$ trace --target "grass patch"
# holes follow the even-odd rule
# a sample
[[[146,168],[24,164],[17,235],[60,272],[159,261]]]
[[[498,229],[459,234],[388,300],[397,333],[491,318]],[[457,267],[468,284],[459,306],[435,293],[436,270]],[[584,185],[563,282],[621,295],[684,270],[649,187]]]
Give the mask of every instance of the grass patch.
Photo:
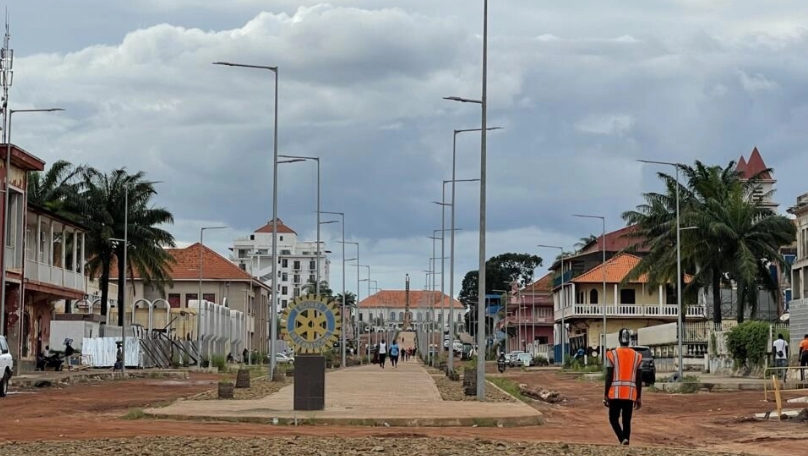
[[[496,427],[497,425],[497,420],[492,418],[473,418],[473,422],[475,426],[480,427]]]
[[[700,378],[696,376],[684,376],[680,385],[676,392],[684,394],[690,394],[698,392],[700,388]]]
[[[524,402],[529,402],[530,400],[522,394],[518,384],[514,381],[508,378],[502,377],[487,377],[486,379],[490,382],[494,384],[501,389],[517,399]]]
[[[125,415],[121,417],[121,419],[128,420],[134,420],[143,419],[145,416],[145,412],[141,409],[137,408],[135,409],[130,409]]]

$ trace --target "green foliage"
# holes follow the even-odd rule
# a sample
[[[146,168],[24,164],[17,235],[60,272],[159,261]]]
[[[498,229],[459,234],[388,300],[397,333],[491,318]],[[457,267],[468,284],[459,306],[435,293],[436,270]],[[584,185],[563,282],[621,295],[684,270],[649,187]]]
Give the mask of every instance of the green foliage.
[[[752,368],[761,366],[765,357],[768,346],[770,327],[769,323],[757,321],[747,321],[729,330],[726,334],[726,340],[727,348],[735,363],[736,367],[743,367]]]
[[[321,279],[320,284],[320,296],[326,298],[330,301],[334,301],[334,294],[327,281]],[[311,294],[315,294],[317,290],[317,285],[316,280],[310,280],[302,287],[305,293]],[[341,303],[341,298],[339,302]]]
[[[624,280],[633,280],[647,273],[651,286],[677,282],[676,269],[676,196],[678,188],[681,204],[680,225],[696,227],[681,233],[681,246],[683,273],[691,274],[695,279],[684,287],[684,298],[691,300],[699,288],[706,286],[712,287],[714,323],[722,321],[720,289],[726,273],[738,284],[740,302],[738,320],[742,323],[745,309],[750,308],[753,318],[757,310],[757,291],[760,286],[777,297],[779,284],[770,277],[764,258],[776,263],[784,269],[788,267],[779,249],[793,242],[796,235],[796,229],[790,220],[756,204],[750,195],[759,187],[762,174],[772,170],[766,170],[747,180],[741,180],[734,162],[729,162],[726,167],[705,165],[697,160],[693,166],[683,166],[679,169],[683,178],[678,184],[675,177],[665,173],[657,174],[667,187],[665,193],[647,193],[643,195],[645,202],[634,210],[623,214],[624,221],[639,228],[628,236],[636,239],[650,251]]]
[[[549,366],[549,362],[547,358],[543,356],[539,355],[538,355],[533,358],[534,365],[537,366]]]
[[[486,380],[492,383],[510,395],[519,400],[525,402],[532,402],[528,398],[523,395],[521,391],[517,382],[506,377],[487,377]]]
[[[700,388],[700,378],[696,376],[684,376],[679,386],[676,391],[682,394],[690,394],[697,393]]]
[[[221,355],[213,355],[210,361],[210,365],[217,368],[219,372],[226,372],[227,368],[226,357]]]
[[[564,369],[571,370],[575,372],[590,373],[599,372],[603,370],[603,366],[595,361],[590,362],[589,364],[584,364],[583,360],[576,359],[572,357],[566,357],[564,365]]]

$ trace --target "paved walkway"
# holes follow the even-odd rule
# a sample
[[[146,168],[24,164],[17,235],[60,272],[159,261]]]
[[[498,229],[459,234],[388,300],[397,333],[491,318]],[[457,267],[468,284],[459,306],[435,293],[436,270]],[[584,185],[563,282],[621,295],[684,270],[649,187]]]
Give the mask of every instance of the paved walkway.
[[[326,374],[326,399],[325,410],[313,412],[293,411],[293,384],[265,398],[256,400],[230,400],[180,401],[168,407],[145,410],[146,414],[166,418],[189,419],[218,419],[230,421],[271,422],[275,419],[282,423],[293,423],[296,419],[313,423],[406,426],[442,426],[499,425],[507,426],[540,424],[541,413],[521,401],[480,403],[475,401],[443,401],[431,376],[417,361],[400,363],[397,369],[389,367],[382,369],[375,365],[349,368]]]

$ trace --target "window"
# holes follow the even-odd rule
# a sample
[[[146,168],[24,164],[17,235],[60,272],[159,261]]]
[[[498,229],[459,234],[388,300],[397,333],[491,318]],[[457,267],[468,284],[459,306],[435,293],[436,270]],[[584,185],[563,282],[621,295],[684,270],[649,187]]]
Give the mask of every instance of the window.
[[[282,275],[281,280],[285,282],[289,281],[288,280],[288,273],[284,272]]]
[[[294,290],[294,297],[299,297],[301,291],[299,287],[295,287]]]
[[[584,296],[585,296],[583,292],[579,292],[577,295],[577,301],[579,304],[583,304],[585,302],[584,300]]]
[[[170,293],[172,294],[168,294],[168,301],[171,308],[180,308],[181,306],[181,295],[177,293]]]
[[[242,263],[239,266],[242,271],[246,271],[246,264]]]
[[[390,312],[390,321],[395,321],[396,313],[394,312]]]
[[[281,267],[286,268],[288,268],[288,260],[286,259],[282,259],[281,262]]]
[[[293,269],[296,270],[300,270],[301,266],[301,262],[299,260],[295,260],[293,264]]]
[[[239,248],[238,253],[239,258],[245,258],[249,256],[250,250],[248,249],[240,249]]]
[[[404,312],[399,312],[399,319],[400,321],[404,321]]]
[[[311,252],[305,251],[304,252],[303,250],[302,255],[307,256],[307,255],[311,255]]]
[[[589,295],[589,303],[592,304],[598,304],[598,291],[595,289],[591,289]]]
[[[282,241],[283,241],[283,236],[281,236],[283,235],[279,236],[279,240]]]
[[[363,318],[364,314],[360,312],[358,315],[358,319],[361,323],[363,320]]]
[[[6,226],[6,243],[7,247],[13,247],[17,244],[16,240],[18,233],[21,229],[22,221],[22,217],[20,211],[22,195],[10,188],[9,199],[9,214],[8,212],[9,222]]]
[[[208,301],[214,303],[216,302],[216,295],[213,293],[203,293],[203,300]]]
[[[187,308],[190,302],[190,301],[199,299],[198,298],[198,294],[194,293],[186,293],[185,296],[185,303]]]
[[[300,284],[301,280],[300,279],[300,275],[296,274],[295,273],[293,280],[294,283],[296,284]]]
[[[281,255],[291,255],[291,250],[286,249],[282,249],[281,251]]]
[[[310,283],[311,282],[315,282],[316,280],[316,275],[312,274],[310,274],[308,279]]]
[[[288,295],[288,287],[286,286],[282,286],[281,290],[281,294],[284,295]]]
[[[282,309],[286,309],[288,306],[288,300],[282,300],[281,303],[281,307]]]
[[[310,261],[309,264],[309,269],[314,270],[316,270],[316,261]]]
[[[620,289],[620,304],[636,304],[635,290],[633,289]]]

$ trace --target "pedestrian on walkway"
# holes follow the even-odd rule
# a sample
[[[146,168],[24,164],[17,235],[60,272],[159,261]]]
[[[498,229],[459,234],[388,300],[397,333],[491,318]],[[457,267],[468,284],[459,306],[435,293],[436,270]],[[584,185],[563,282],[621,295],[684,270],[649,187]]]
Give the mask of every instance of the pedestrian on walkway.
[[[609,410],[609,421],[621,445],[629,445],[631,432],[631,424],[633,409],[639,410],[642,405],[641,395],[642,391],[641,372],[641,364],[642,356],[629,346],[630,340],[630,331],[624,328],[619,331],[619,348],[606,352],[606,361],[607,371],[605,379],[605,390],[603,403]],[[622,427],[620,420],[622,414]]]
[[[804,339],[800,342],[799,349],[799,356],[800,366],[804,367],[808,366],[808,334],[805,334]],[[805,369],[801,369],[801,380],[804,381],[805,379]]]
[[[773,342],[773,350],[775,357],[775,368],[777,368],[776,375],[785,381],[787,372],[788,362],[788,344],[784,339],[783,334],[778,334],[778,339]]]
[[[399,346],[395,338],[390,347],[390,358],[391,364],[393,368],[397,368],[397,366],[399,358]]]
[[[379,344],[379,348],[378,352],[379,362],[380,367],[384,369],[385,367],[385,360],[387,353],[387,346],[386,342],[383,338]]]

